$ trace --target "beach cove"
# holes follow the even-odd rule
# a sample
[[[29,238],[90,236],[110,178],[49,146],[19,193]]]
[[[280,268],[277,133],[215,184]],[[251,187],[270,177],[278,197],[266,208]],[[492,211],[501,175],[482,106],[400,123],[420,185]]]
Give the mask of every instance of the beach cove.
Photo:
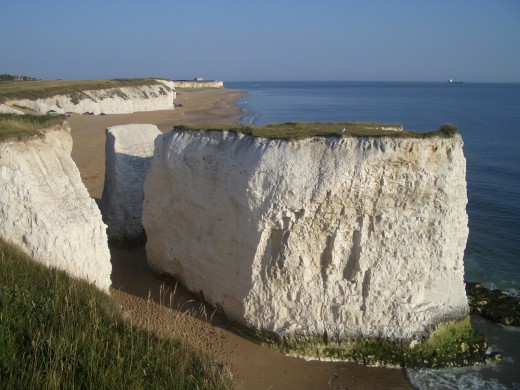
[[[233,373],[238,388],[251,389],[280,388],[298,388],[305,389],[328,388],[334,389],[349,388],[411,388],[403,369],[376,368],[347,363],[308,361],[299,358],[287,357],[280,353],[257,345],[225,329],[225,323],[209,308],[179,286],[175,286],[157,278],[147,266],[145,248],[141,246],[132,249],[111,247],[112,263],[113,267],[111,296],[117,301],[126,317],[134,324],[148,329],[162,337],[177,337],[213,354],[217,360],[229,366]],[[82,179],[90,194],[99,204],[104,181],[105,128],[116,125],[133,123],[154,124],[163,132],[170,131],[175,124],[233,124],[241,119],[241,109],[234,103],[243,95],[243,91],[231,89],[206,89],[195,91],[179,91],[175,103],[183,105],[174,110],[98,116],[71,115],[68,119],[74,143],[72,157],[78,166]]]

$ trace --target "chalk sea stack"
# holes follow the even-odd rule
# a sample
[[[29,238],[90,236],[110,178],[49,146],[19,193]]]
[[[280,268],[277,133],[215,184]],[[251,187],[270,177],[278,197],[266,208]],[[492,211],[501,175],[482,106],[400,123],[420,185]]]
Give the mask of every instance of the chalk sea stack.
[[[419,138],[382,137],[313,137],[296,141],[263,138],[223,131],[174,131],[156,138],[154,158],[145,185],[143,222],[148,238],[146,249],[149,263],[156,271],[173,275],[194,292],[200,292],[207,301],[223,310],[230,319],[250,328],[269,331],[281,336],[327,336],[330,340],[360,337],[411,341],[422,337],[437,324],[464,318],[469,313],[463,278],[463,255],[468,235],[467,219],[466,165],[460,136]]]

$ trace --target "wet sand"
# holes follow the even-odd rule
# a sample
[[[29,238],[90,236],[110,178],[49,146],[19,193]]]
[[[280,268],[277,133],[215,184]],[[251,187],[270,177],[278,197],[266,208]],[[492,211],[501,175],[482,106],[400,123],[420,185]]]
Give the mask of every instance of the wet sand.
[[[130,249],[111,247],[113,268],[111,294],[121,307],[125,317],[135,325],[145,327],[161,337],[177,337],[212,354],[216,360],[223,362],[232,370],[238,389],[402,389],[411,388],[402,369],[371,368],[349,363],[310,361],[286,356],[276,351],[259,346],[231,332],[224,321],[213,310],[181,287],[158,278],[147,266],[145,248],[142,246]],[[162,132],[167,132],[176,124],[233,124],[239,119],[240,111],[235,102],[241,95],[241,91],[226,89],[217,89],[179,93],[176,101],[184,106],[173,110],[117,115],[95,116],[74,115],[68,119],[74,143],[72,157],[78,166],[83,180],[92,197],[99,200],[102,193],[104,176],[105,128],[119,124],[138,123],[156,124]]]

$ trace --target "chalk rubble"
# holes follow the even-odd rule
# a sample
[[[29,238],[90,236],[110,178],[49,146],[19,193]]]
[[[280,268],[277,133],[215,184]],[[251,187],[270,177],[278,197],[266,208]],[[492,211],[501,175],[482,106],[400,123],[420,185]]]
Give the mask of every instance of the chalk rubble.
[[[111,270],[110,254],[107,242],[106,227],[102,221],[101,214],[95,202],[89,195],[80,177],[80,173],[70,155],[72,148],[72,140],[68,126],[64,125],[45,132],[43,137],[37,137],[23,141],[0,143],[0,231],[0,235],[5,239],[18,245],[36,260],[48,266],[63,270],[74,276],[88,280],[104,291],[109,291]]]
[[[231,319],[250,327],[272,331],[280,335],[323,335],[326,331],[329,338],[372,337],[410,341],[423,335],[438,323],[464,317],[468,311],[463,279],[463,256],[468,234],[467,219],[466,165],[460,136],[449,138],[411,139],[386,137],[378,138],[314,138],[298,141],[268,140],[226,132],[171,132],[156,139],[154,160],[145,184],[143,222],[148,238],[146,249],[149,263],[156,271],[174,275],[192,291],[201,293],[213,305],[222,307]]]
[[[154,139],[161,134],[156,125],[142,124],[130,124],[117,126],[106,129],[105,178],[102,200],[102,212],[104,221],[108,226],[107,233],[109,238],[118,241],[134,241],[139,240],[145,235],[141,220],[143,200],[144,196],[143,189],[145,178],[150,166],[154,151]]]

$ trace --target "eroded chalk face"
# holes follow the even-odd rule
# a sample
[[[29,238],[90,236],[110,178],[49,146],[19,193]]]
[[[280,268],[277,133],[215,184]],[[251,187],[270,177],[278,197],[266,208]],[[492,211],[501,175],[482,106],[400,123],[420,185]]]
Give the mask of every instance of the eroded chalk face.
[[[11,99],[5,102],[8,107],[25,107],[38,113],[45,114],[49,112],[63,114],[70,112],[80,114],[88,113],[96,115],[103,114],[116,114],[131,113],[141,111],[152,111],[173,109],[173,102],[176,96],[175,91],[171,89],[166,81],[163,83],[147,85],[90,90],[85,90],[77,92],[34,99]]]
[[[174,274],[192,291],[202,291],[209,303],[222,306],[229,317],[243,324],[283,335],[323,335],[339,338],[358,336],[411,340],[439,322],[464,317],[468,311],[463,280],[463,254],[467,238],[465,161],[461,137],[424,139],[380,138],[314,138],[298,141],[269,140],[223,132],[173,132],[156,139],[156,151],[146,184],[143,223],[148,237],[147,254],[150,265],[158,271]]]
[[[161,133],[156,125],[144,124],[127,124],[113,127],[106,129],[105,178],[102,199],[102,212],[104,221],[108,225],[107,232],[109,239],[120,242],[141,242],[144,238],[144,231],[141,220],[144,194],[143,189],[145,179],[152,161],[154,150],[154,141]]]
[[[107,240],[106,229],[95,201],[89,195],[80,177],[79,171],[71,157],[72,141],[68,124],[57,128],[44,130],[44,138],[35,138],[19,142],[9,142],[0,145],[0,234],[5,239],[18,245],[36,260],[48,265],[65,271],[73,276],[88,280],[104,291],[108,291],[111,284],[110,276],[112,268]]]

